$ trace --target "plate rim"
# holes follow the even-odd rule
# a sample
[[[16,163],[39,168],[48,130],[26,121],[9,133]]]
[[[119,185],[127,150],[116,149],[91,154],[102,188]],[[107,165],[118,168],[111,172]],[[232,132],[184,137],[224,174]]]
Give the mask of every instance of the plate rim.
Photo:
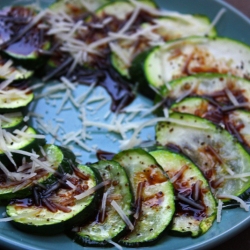
[[[250,228],[249,223],[250,225],[250,212],[248,212],[249,214],[242,220],[233,227],[218,235],[202,242],[199,242],[184,248],[179,248],[179,250],[186,250],[205,249],[214,247],[226,241],[230,238],[237,235],[238,234],[244,230],[249,227]],[[25,243],[19,242],[13,239],[8,238],[4,237],[6,236],[0,235],[0,246],[9,249],[17,249],[17,246],[19,249],[28,250],[26,249],[35,250],[43,250],[42,246],[40,247],[32,246],[28,245]],[[243,13],[231,4],[222,0],[213,0],[213,1],[218,3],[231,11],[241,18],[250,25],[250,17]],[[83,247],[83,249],[87,249],[89,247]],[[54,0],[50,1],[54,3]],[[90,249],[94,249],[96,248],[92,248]],[[147,248],[150,249],[151,247]],[[159,0],[162,1],[164,0]],[[144,248],[139,248],[142,249]]]

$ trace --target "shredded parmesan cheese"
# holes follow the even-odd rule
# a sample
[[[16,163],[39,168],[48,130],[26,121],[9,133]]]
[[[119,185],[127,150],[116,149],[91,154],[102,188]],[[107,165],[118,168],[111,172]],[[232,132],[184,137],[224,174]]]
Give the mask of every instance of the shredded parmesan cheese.
[[[80,194],[75,196],[74,197],[78,200],[84,199],[86,197],[92,194],[98,190],[99,189],[105,186],[110,184],[110,181],[108,180],[106,181],[104,181],[95,186]]]
[[[112,200],[111,204],[117,212],[120,215],[123,220],[127,225],[132,232],[134,229],[134,227],[132,223],[124,212],[121,208],[117,203],[115,200]]]
[[[246,210],[244,211],[249,211],[249,206],[240,198],[236,196],[228,194],[220,194],[222,195],[218,195],[217,198],[220,199],[231,199],[235,200],[240,203],[240,207],[244,209]]]
[[[121,246],[117,243],[111,240],[112,239],[107,239],[106,241],[113,245],[115,247],[119,250],[123,250],[122,246]]]
[[[217,221],[218,223],[221,222],[221,216],[223,203],[219,198],[217,209]]]

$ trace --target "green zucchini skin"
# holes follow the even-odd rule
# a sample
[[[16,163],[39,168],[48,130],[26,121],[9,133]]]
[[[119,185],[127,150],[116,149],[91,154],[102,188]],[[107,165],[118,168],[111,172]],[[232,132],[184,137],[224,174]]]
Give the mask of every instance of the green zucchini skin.
[[[177,199],[176,200],[177,205],[176,206],[176,213],[175,213],[170,233],[176,235],[190,235],[193,237],[197,237],[205,233],[209,230],[213,223],[215,219],[217,210],[216,202],[210,190],[209,185],[207,181],[197,166],[194,165],[189,159],[185,157],[180,154],[176,153],[166,150],[158,150],[150,152],[150,153],[162,167],[166,173],[170,176],[174,187],[176,197],[180,193],[185,193],[184,190],[189,190],[189,194],[184,196],[195,202],[202,204],[204,209],[200,210],[200,217],[197,212],[197,209]],[[194,198],[195,192],[195,185],[197,182],[200,183],[199,192],[200,192],[199,197]],[[179,209],[181,203],[188,205],[189,209],[185,208],[185,210]],[[172,179],[175,176],[182,171],[182,168],[186,168],[176,180]]]
[[[47,157],[50,162],[54,162],[57,166],[59,162],[60,164],[58,167],[58,172],[62,174],[67,173],[72,174],[73,172],[71,165],[74,164],[76,164],[76,157],[73,152],[69,149],[61,146],[50,144],[46,144],[44,147]]]
[[[146,59],[148,55],[153,49],[152,48],[150,49],[145,51],[139,54],[134,58],[130,67],[129,68],[129,74],[132,81],[138,84],[138,91],[145,96],[151,99],[153,99],[155,95],[155,93],[152,89],[148,83],[143,69],[145,60]]]
[[[122,20],[126,20],[127,16],[133,12],[135,8],[135,6],[130,2],[126,0],[120,0],[116,1],[110,1],[107,3],[101,6],[95,11],[95,15],[100,18],[102,18],[106,16],[107,15],[114,16],[119,19]],[[143,2],[142,3],[154,8],[156,8],[157,7],[155,2],[151,0],[139,0],[139,2]]]
[[[46,144],[46,140],[43,138],[35,138],[29,137],[31,138],[25,138],[21,141],[17,142],[15,141],[14,140],[12,144],[9,144],[7,143],[8,148],[11,149],[24,150],[22,151],[32,152],[33,149],[35,152],[40,151],[40,146],[44,146]],[[12,169],[12,165],[13,165],[9,159],[4,152],[5,151],[0,150],[0,161],[8,168]],[[21,164],[23,157],[23,155],[13,152],[12,154],[13,156],[12,157],[15,162],[17,165]],[[39,133],[32,127],[28,127],[25,131],[26,133],[35,135]]]
[[[104,189],[100,188],[92,194],[80,200],[75,200],[73,206],[66,206],[72,209],[70,212],[65,212],[58,210],[54,212],[49,211],[46,207],[42,206],[37,206],[33,204],[29,206],[23,207],[18,206],[19,200],[13,200],[6,208],[6,212],[8,216],[23,215],[23,217],[19,217],[15,218],[11,222],[15,227],[23,231],[34,234],[47,235],[57,234],[71,229],[76,226],[82,223],[88,219],[92,216],[96,214],[98,205],[100,201],[102,194],[103,190]],[[89,188],[96,186],[97,184],[101,182],[101,178],[98,172],[94,169],[85,165],[78,165],[78,171],[80,171],[89,177],[88,180],[85,180]],[[29,197],[23,201],[29,203]],[[66,192],[60,188],[58,192]]]
[[[212,109],[213,110],[217,109],[216,108],[215,106],[210,103],[209,102],[207,99],[201,97],[197,97],[189,96],[180,101],[175,103],[170,107],[171,111],[172,112],[187,113],[199,116],[205,118],[207,112]]]
[[[123,151],[114,156],[113,160],[119,162],[125,169],[129,177],[134,196],[138,199],[137,192],[140,183],[143,183],[144,187],[142,189],[141,198],[142,196],[141,212],[139,213],[139,217],[135,223],[135,227],[134,230],[120,240],[119,243],[126,246],[131,247],[148,246],[155,243],[165,232],[172,220],[175,210],[173,187],[166,174],[151,155],[142,149],[132,149]]]
[[[3,113],[2,115],[11,121],[6,120],[2,120],[1,125],[2,129],[7,129],[5,130],[11,132],[15,130],[15,129],[22,128],[24,125],[25,124],[23,120],[24,118],[22,113],[20,112],[14,112],[10,113]]]
[[[26,80],[32,76],[33,76],[34,71],[33,70],[29,70],[25,68],[20,65],[12,65],[12,64],[9,66],[8,67],[5,65],[7,62],[7,60],[0,55],[0,67],[4,67],[4,65],[6,69],[7,68],[7,72],[10,72],[2,75],[0,75],[0,79],[2,80],[6,80],[13,77],[13,73],[15,73],[14,81]]]
[[[71,150],[58,146],[50,144],[46,144],[43,148],[44,152],[45,152],[47,161],[51,164],[51,168],[62,174],[67,173],[72,174],[72,169],[70,165],[75,163],[75,156]],[[34,181],[43,185],[51,185],[57,181],[56,176],[51,173],[44,171],[42,175],[38,179],[36,176],[32,178],[32,181],[16,192],[15,189],[17,185],[11,186],[7,188],[1,187],[0,190],[0,203],[5,204],[9,203],[11,199],[18,198],[22,198],[30,196],[32,193],[32,189],[34,185]],[[40,152],[41,157],[45,157],[41,154]]]
[[[20,65],[29,70],[33,70],[41,66],[45,60],[46,57],[41,54],[38,50],[43,50],[45,51],[50,49],[51,43],[47,35],[42,35],[37,25],[43,22],[41,21],[34,26],[28,31],[19,39],[12,42],[13,37],[14,38],[12,30],[7,28],[3,32],[8,38],[4,42],[2,48],[0,52],[4,58],[13,60],[16,65]],[[22,19],[33,18],[37,15],[36,10],[30,7],[18,6],[14,6],[12,7],[6,8],[2,15],[11,16]],[[27,24],[18,23],[14,22],[15,23],[9,22],[19,30],[22,30]]]
[[[28,71],[24,74],[20,75],[20,79],[26,79],[30,78],[33,74],[33,72],[37,70],[41,67],[47,62],[48,58],[48,57],[38,52],[39,50],[48,51],[51,47],[51,41],[47,40],[38,48],[37,48],[29,54],[27,55],[20,54],[6,50],[2,51],[2,54],[4,58],[13,60],[13,62],[20,68],[20,72],[22,70]]]
[[[77,232],[71,232],[67,233],[69,237],[73,239],[76,242],[84,246],[103,246],[111,246],[106,240],[110,240],[116,241],[120,239],[127,231],[127,226],[120,216],[112,206],[110,200],[112,197],[116,197],[115,200],[124,212],[127,217],[131,219],[132,204],[133,198],[129,182],[127,175],[125,171],[117,162],[111,161],[100,161],[96,163],[91,165],[91,167],[99,171],[100,174],[104,181],[108,180],[112,180],[111,185],[105,187],[104,192],[108,192],[105,213],[105,217],[104,221],[100,221],[100,217],[102,214],[102,207],[100,207],[95,220],[92,220],[80,226],[80,230]]]
[[[240,178],[233,179],[229,172],[230,169],[236,174],[246,173],[250,171],[250,156],[240,144],[235,141],[234,137],[225,130],[215,125],[211,122],[205,119],[190,114],[180,113],[172,113],[170,116],[171,122],[161,122],[156,125],[156,138],[158,145],[167,146],[175,145],[179,150],[190,158],[201,170],[204,175],[208,180],[213,192],[216,197],[220,195],[227,194],[238,196],[248,189],[250,187],[250,183],[242,181]]]
[[[34,98],[34,93],[32,92],[30,92],[25,94],[25,98],[19,97],[21,98],[16,98],[12,100],[10,101],[12,102],[7,101],[7,99],[3,94],[1,99],[0,102],[0,112],[3,113],[10,113],[15,112],[24,111],[33,100]],[[15,90],[15,88],[10,88],[9,90]],[[9,91],[7,90],[6,90],[7,93]],[[19,90],[17,89],[16,89],[17,91]]]

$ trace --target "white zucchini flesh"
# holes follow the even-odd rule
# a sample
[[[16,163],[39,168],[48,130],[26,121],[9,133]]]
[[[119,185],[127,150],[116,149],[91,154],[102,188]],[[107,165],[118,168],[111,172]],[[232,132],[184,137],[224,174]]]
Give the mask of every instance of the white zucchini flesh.
[[[75,204],[68,207],[72,210],[67,213],[63,211],[59,210],[56,212],[52,212],[48,210],[45,206],[41,206],[41,207],[33,205],[28,207],[24,207],[16,205],[15,203],[8,205],[6,209],[7,215],[13,217],[14,222],[16,222],[21,225],[41,226],[46,226],[50,225],[59,224],[60,228],[60,223],[68,220],[72,218],[85,209],[91,203],[94,198],[94,194],[92,194],[80,200],[74,200]],[[52,195],[49,199],[54,200],[60,204],[60,200],[66,199],[64,197],[70,197],[74,191],[64,189],[60,189],[57,193]],[[90,169],[87,173],[86,168],[83,169],[85,170],[84,174],[89,174],[90,178],[88,180],[84,180],[80,185],[88,185],[89,189],[95,187],[97,183],[93,175],[93,171],[92,173]],[[61,225],[62,229],[65,226]],[[83,167],[78,167],[81,169]]]
[[[128,15],[134,11],[135,7],[131,4],[128,2],[116,2],[118,3],[114,3],[108,4],[109,5],[103,7],[98,10],[97,9],[96,15],[99,17],[106,16],[106,15],[110,16],[114,16],[120,20],[124,20],[127,16]]]
[[[229,121],[234,122],[232,123],[236,125],[234,126],[240,125],[241,127],[239,130],[239,132],[245,143],[249,146],[250,146],[250,112],[249,112],[242,110],[235,110],[229,114]]]

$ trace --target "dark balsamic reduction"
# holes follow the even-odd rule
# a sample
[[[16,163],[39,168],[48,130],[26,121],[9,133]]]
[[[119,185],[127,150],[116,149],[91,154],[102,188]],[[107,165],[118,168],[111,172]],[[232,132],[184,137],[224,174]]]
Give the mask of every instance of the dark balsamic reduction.
[[[63,64],[71,57],[67,57],[67,55],[63,55],[63,57],[57,55],[56,57],[52,57],[53,61],[59,67],[50,69],[45,69],[47,75],[44,77],[44,81],[48,80],[51,78],[59,78],[62,76],[68,76],[71,81],[76,81],[81,84],[87,85],[88,86],[96,82],[96,86],[100,86],[104,88],[110,96],[112,100],[112,103],[110,108],[112,112],[118,112],[131,103],[135,98],[132,84],[128,81],[123,78],[114,70],[109,62],[100,58],[100,61],[98,65],[95,65],[91,68],[87,68],[79,65],[75,68],[73,72],[68,75],[69,65],[73,62],[71,61],[65,65]]]
[[[159,191],[159,192],[151,196],[149,196],[143,199],[143,203],[147,206],[151,207],[151,208],[159,206],[164,200],[164,196],[163,192]]]
[[[122,78],[112,67],[109,62],[102,61],[102,65],[97,65],[97,69],[88,69],[81,67],[77,67],[72,74],[72,79],[80,83],[84,84],[89,85],[96,81],[96,86],[100,86],[105,89],[112,99],[112,103],[110,108],[112,112],[118,112],[131,103],[135,99],[135,95],[132,88],[132,84],[128,81]]]
[[[22,199],[15,199],[10,202],[10,204],[14,204],[19,207],[29,207],[33,205],[34,204],[34,200],[31,198],[24,198]]]
[[[44,41],[44,37],[42,33],[43,31],[40,29],[33,29],[26,33],[27,34],[20,39],[20,40],[9,45],[6,49],[9,52],[21,55],[28,55],[34,52],[38,52],[37,51],[42,45]]]
[[[112,160],[115,154],[115,153],[108,152],[106,151],[98,150],[96,153],[97,159],[100,160]]]
[[[206,205],[204,204],[203,195],[208,191],[200,187],[199,185],[199,193],[197,199],[198,200],[194,200],[195,186],[195,184],[190,185],[190,181],[183,181],[185,175],[185,171],[189,169],[187,166],[182,172],[178,178],[173,184],[175,193],[175,197],[177,197],[175,201],[176,212],[176,216],[179,216],[184,215],[189,217],[193,217],[197,220],[202,220],[205,216],[206,218]],[[178,193],[191,201],[200,205],[204,208],[200,209],[189,204],[182,200],[178,199]]]
[[[128,105],[134,100],[135,96],[133,92],[129,83],[113,72],[108,71],[104,71],[106,76],[104,81],[100,82],[100,86],[104,87],[112,99],[111,111],[115,112],[118,111],[118,112]]]
[[[145,180],[145,185],[153,185],[167,181],[167,180],[166,176],[161,173],[161,171],[155,171],[155,168],[157,168],[157,166],[153,166],[153,165],[144,170],[143,172],[139,172],[137,177],[135,178],[142,179],[144,182]]]
[[[198,220],[201,220],[206,217],[205,209],[198,209],[193,207],[188,204],[187,204],[180,200],[176,200],[175,203],[176,215],[178,216],[185,215],[190,217],[191,216]]]
[[[0,36],[3,40],[3,44],[1,45],[1,49],[5,49],[7,51],[15,54],[24,55],[28,55],[34,52],[37,52],[39,48],[41,48],[44,43],[46,39],[45,40],[44,30],[38,29],[37,25],[33,27],[28,31],[19,39],[15,40],[16,35],[28,24],[35,14],[35,12],[29,8],[24,7],[20,6],[16,6],[0,12]]]
[[[135,96],[132,83],[120,76],[113,68],[110,61],[110,51],[107,45],[102,45],[101,50],[102,56],[92,56],[93,62],[88,64],[89,68],[81,66],[77,66],[73,72],[69,74],[69,64],[59,70],[55,69],[53,70],[56,74],[49,72],[47,74],[57,78],[61,76],[65,75],[74,81],[84,84],[89,85],[96,81],[96,85],[105,88],[112,99],[112,103],[110,108],[112,112],[118,112],[128,105],[134,100]],[[96,16],[91,16],[91,22],[84,24],[88,26],[88,32],[77,33],[76,38],[83,41],[88,44],[97,41],[106,36],[108,32],[116,32],[122,28],[125,25],[132,14],[129,14],[125,20],[121,20],[113,16],[112,15],[113,20],[101,29],[96,29],[93,24],[98,23],[102,23],[100,22],[109,16],[105,15],[100,18]],[[149,15],[145,11],[141,11],[130,28],[131,31],[135,31],[142,22],[153,22],[153,17]],[[61,50],[58,57],[58,55],[51,58],[58,67],[64,63],[70,55],[62,55]],[[45,76],[44,80],[51,79],[46,77]]]

